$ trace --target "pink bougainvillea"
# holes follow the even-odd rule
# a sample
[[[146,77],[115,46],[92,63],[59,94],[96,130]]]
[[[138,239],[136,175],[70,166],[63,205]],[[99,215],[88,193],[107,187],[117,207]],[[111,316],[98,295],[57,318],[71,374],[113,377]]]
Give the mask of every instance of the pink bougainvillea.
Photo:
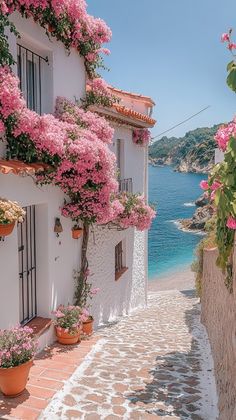
[[[111,107],[114,103],[119,102],[119,99],[115,96],[113,95],[109,89],[109,85],[102,78],[98,77],[88,80],[87,87],[86,99],[85,102],[86,106],[93,105],[101,105],[107,107]]]
[[[34,112],[27,109],[26,104],[18,87],[18,81],[9,68],[3,67],[0,70],[0,115],[1,127],[4,123],[13,140],[13,144],[10,148],[11,157],[22,158],[19,150],[22,148],[23,158],[31,161],[40,160],[51,163],[51,170],[38,176],[38,181],[42,184],[49,183],[59,186],[64,193],[69,197],[70,201],[63,206],[62,213],[65,217],[69,217],[76,221],[81,220],[88,223],[98,223],[102,224],[114,221],[124,228],[131,226],[136,227],[139,231],[149,228],[155,213],[140,196],[123,194],[116,196],[118,185],[115,175],[116,163],[115,155],[109,150],[107,143],[111,142],[113,131],[108,125],[105,119],[81,109],[76,105],[63,98],[58,98],[56,109],[57,118],[51,114],[40,116]],[[25,153],[26,147],[28,147],[26,156]]]
[[[96,114],[89,111],[85,111],[77,105],[72,102],[67,100],[66,98],[58,97],[56,101],[56,106],[55,115],[63,121],[67,122],[71,124],[76,124],[82,128],[86,128],[96,135],[100,140],[106,143],[111,144],[114,133],[114,129],[110,126],[105,118],[101,117]]]
[[[226,226],[230,229],[235,230],[236,230],[236,218],[232,216],[229,216],[227,220]]]
[[[234,118],[234,120],[228,124],[223,126],[219,128],[215,136],[215,139],[217,143],[220,150],[225,151],[227,147],[229,141],[231,137],[236,137],[236,118]]]
[[[208,182],[206,180],[202,180],[200,183],[200,187],[204,190],[208,190],[209,188]]]
[[[117,191],[117,182],[115,176],[115,156],[106,145],[111,139],[113,132],[104,119],[99,120],[100,117],[89,114],[85,116],[85,111],[81,110],[69,103],[71,114],[67,109],[68,123],[65,114],[57,110],[57,114],[62,117],[62,121],[52,115],[46,115],[40,116],[36,113],[27,109],[25,102],[18,87],[16,78],[8,68],[0,68],[0,117],[12,134],[19,146],[23,146],[27,138],[34,150],[33,159],[51,160],[52,167],[50,172],[40,176],[39,180],[41,184],[49,182],[59,186],[72,200],[74,216],[89,222],[96,222],[110,212],[110,196]],[[67,215],[66,205],[62,214]],[[15,123],[11,124],[13,116]],[[12,157],[19,158],[19,154]]]
[[[101,60],[100,54],[103,53],[102,45],[110,41],[111,37],[111,30],[102,19],[91,16],[87,13],[87,6],[84,0],[5,0],[1,0],[0,11],[3,15],[7,16],[17,10],[22,16],[27,18],[31,17],[43,27],[44,27],[49,35],[64,43],[66,49],[74,48],[78,50],[81,55],[86,59],[86,67],[90,73],[94,74],[94,70]]]
[[[215,199],[216,193],[217,190],[222,187],[222,183],[216,180],[209,184],[209,182],[205,180],[203,180],[200,182],[200,186],[205,192],[205,194],[206,198],[210,198],[211,202],[212,201]]]
[[[0,135],[4,134],[5,132],[5,127],[4,123],[0,120]]]
[[[121,193],[116,197],[116,209],[118,210],[118,214],[116,215],[112,221],[117,224],[123,228],[134,227],[138,230],[142,231],[150,228],[152,221],[155,217],[156,213],[153,208],[146,204],[146,202],[143,196],[137,194]],[[120,212],[117,201],[119,201],[119,205],[121,205]]]
[[[151,139],[151,135],[149,130],[147,129],[136,129],[134,130],[133,131],[133,142],[138,145],[143,146],[144,146],[148,145]]]

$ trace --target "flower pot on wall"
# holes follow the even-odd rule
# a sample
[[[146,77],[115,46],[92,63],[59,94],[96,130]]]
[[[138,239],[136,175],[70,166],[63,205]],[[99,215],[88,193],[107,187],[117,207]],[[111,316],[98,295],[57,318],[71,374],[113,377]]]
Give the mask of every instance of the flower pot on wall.
[[[80,238],[83,232],[83,229],[72,229],[72,237],[73,239],[77,239]]]
[[[86,335],[92,335],[93,331],[93,327],[94,319],[90,316],[87,320],[83,322],[83,333]]]
[[[26,386],[29,374],[30,369],[34,363],[32,359],[16,367],[4,368],[0,368],[0,389],[5,396],[11,397],[15,397],[21,394],[24,390]]]
[[[65,329],[60,327],[56,327],[56,332],[57,340],[60,344],[64,344],[69,345],[78,343],[78,342],[80,339],[80,331],[78,328],[74,333],[70,333]]]
[[[11,234],[14,228],[15,224],[15,222],[11,222],[13,223],[4,224],[0,224],[0,237],[2,237],[7,236]]]

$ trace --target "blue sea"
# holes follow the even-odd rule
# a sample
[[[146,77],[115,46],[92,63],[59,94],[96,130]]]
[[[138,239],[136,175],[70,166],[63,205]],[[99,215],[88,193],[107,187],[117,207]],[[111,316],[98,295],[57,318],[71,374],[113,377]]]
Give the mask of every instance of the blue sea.
[[[151,280],[171,273],[180,271],[188,267],[192,262],[194,255],[194,251],[197,245],[202,238],[202,234],[185,232],[179,229],[177,223],[177,219],[186,218],[190,218],[193,214],[196,208],[193,202],[201,195],[202,191],[199,186],[200,181],[208,177],[206,175],[174,172],[170,166],[156,167],[149,166],[149,201],[156,205],[158,215],[154,221],[149,232],[149,279]]]

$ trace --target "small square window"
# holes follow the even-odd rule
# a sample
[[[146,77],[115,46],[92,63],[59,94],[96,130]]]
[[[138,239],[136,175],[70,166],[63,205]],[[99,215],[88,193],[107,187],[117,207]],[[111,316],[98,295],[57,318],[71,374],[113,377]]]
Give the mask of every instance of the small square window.
[[[121,241],[116,245],[115,250],[115,280],[118,280],[122,275],[126,270],[127,272],[127,268],[125,265],[124,246],[122,245],[124,245],[122,241]]]

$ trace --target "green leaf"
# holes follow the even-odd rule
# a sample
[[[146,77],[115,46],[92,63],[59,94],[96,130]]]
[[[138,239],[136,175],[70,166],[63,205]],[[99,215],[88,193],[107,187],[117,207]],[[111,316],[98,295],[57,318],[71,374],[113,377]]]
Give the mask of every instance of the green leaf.
[[[228,62],[227,69],[228,73],[229,72],[235,67],[236,67],[236,64],[234,60],[232,60],[229,64]]]
[[[215,203],[217,207],[219,204],[220,197],[221,195],[221,191],[219,189],[216,191],[215,198]]]
[[[227,78],[227,83],[230,88],[235,92],[236,92],[236,69],[234,66],[233,68],[230,72]]]

